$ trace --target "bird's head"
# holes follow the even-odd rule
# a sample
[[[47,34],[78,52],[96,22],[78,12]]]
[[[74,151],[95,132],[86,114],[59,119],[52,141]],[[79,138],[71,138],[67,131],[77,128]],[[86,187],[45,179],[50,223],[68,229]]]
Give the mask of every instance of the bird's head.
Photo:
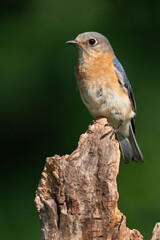
[[[75,40],[71,40],[66,42],[68,44],[70,44],[75,46],[78,48],[80,56],[82,57],[86,52],[87,54],[87,55],[95,57],[98,56],[103,53],[108,52],[113,53],[113,50],[107,38],[101,34],[96,32],[86,32],[78,35]]]

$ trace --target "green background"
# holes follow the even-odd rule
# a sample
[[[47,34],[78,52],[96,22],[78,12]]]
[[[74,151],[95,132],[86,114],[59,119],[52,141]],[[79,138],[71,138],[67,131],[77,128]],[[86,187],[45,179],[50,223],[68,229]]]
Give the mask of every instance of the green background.
[[[145,163],[141,164],[133,162],[127,166],[121,161],[118,185],[120,196],[118,204],[120,209],[127,217],[127,227],[138,229],[145,239],[150,239],[155,222],[160,221],[160,142],[159,138],[160,130],[160,84],[159,55],[160,3],[156,1],[144,1],[88,0],[75,1],[35,0],[7,0],[1,3],[0,16],[0,110],[1,132],[1,170],[0,179],[1,183],[0,212],[0,240],[26,240],[31,239],[36,240],[40,239],[40,231],[39,220],[34,203],[35,193],[41,174],[47,156],[69,154],[76,148],[79,137],[87,128],[92,118],[80,98],[74,75],[74,68],[76,64],[78,55],[76,49],[66,45],[65,41],[73,39],[80,33],[87,31],[97,31],[105,35],[109,39],[118,58],[124,67],[135,94],[137,104],[136,131],[136,137],[144,155]]]

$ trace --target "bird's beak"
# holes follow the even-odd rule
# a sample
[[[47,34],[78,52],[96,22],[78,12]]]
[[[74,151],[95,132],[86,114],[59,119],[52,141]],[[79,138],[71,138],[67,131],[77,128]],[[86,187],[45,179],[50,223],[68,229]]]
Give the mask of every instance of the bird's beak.
[[[70,40],[65,43],[67,44],[73,45],[79,48],[84,48],[87,46],[83,43],[79,42],[75,40]]]
[[[77,41],[73,40],[68,40],[70,41],[66,41],[66,44],[75,45],[73,46],[78,46],[79,44]]]

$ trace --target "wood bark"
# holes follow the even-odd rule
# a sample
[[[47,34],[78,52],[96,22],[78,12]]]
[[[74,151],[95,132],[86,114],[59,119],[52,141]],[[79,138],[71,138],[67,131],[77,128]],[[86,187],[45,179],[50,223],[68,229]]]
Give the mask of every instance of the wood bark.
[[[111,128],[109,127],[103,127],[107,122],[105,118],[94,121],[85,134],[82,134],[79,141],[77,149],[73,153],[61,157],[57,155],[47,158],[36,193],[35,204],[39,214],[42,240],[129,240],[139,240],[143,239],[142,235],[136,229],[130,230],[126,225],[126,217],[118,210],[117,203],[119,197],[116,180],[119,170],[120,154],[119,145],[114,136],[111,140],[109,135],[103,139],[100,138]],[[158,223],[158,226],[154,228],[152,240],[160,239],[160,228]]]

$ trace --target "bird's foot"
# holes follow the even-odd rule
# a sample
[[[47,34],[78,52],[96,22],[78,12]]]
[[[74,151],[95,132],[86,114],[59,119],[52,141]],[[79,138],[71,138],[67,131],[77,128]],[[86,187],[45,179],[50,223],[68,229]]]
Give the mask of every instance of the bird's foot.
[[[121,125],[122,125],[122,120],[119,125],[115,128],[112,127],[109,123],[105,124],[105,128],[106,126],[110,126],[112,129],[105,134],[100,138],[100,140],[103,139],[110,134],[111,134],[110,137],[110,141],[112,139],[113,135],[117,133],[118,132]]]
[[[114,129],[112,129],[102,136],[100,139],[101,141],[103,139],[110,134],[111,134],[110,137],[111,140],[113,136],[117,131],[115,130],[117,129],[112,128]]]

